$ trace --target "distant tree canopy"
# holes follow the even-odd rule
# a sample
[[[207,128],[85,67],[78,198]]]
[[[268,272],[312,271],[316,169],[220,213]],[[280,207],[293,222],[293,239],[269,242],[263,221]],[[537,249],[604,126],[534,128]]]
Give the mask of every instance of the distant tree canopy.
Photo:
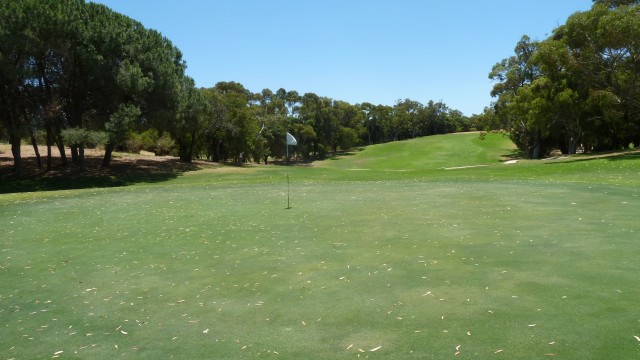
[[[632,143],[636,145],[640,144],[640,40],[640,1],[616,0],[596,0],[589,11],[575,13],[545,41],[533,41],[525,36],[516,44],[515,55],[496,64],[489,76],[496,82],[491,95],[498,99],[493,103],[493,109],[488,111],[493,127],[506,131],[521,150],[532,158],[542,157],[555,147],[566,153],[575,153],[580,148],[586,151],[611,150],[625,147]]]
[[[204,102],[203,107],[205,115],[200,119],[201,123],[188,141],[194,145],[193,156],[225,162],[265,161],[269,158],[284,158],[286,146],[286,133],[290,132],[298,141],[297,147],[291,148],[290,153],[303,159],[323,158],[329,154],[361,145],[387,142],[424,136],[470,130],[470,120],[459,111],[448,108],[444,103],[431,101],[426,105],[407,99],[398,101],[394,106],[374,105],[367,103],[355,105],[310,93],[300,94],[296,91],[288,91],[282,88],[275,91],[266,88],[259,93],[252,93],[237,82],[220,82],[212,88],[200,89]]]
[[[218,161],[265,161],[269,158],[283,158],[285,151],[285,133],[290,132],[299,140],[292,155],[307,159],[324,157],[330,153],[357,146],[471,129],[470,120],[441,102],[430,101],[425,105],[409,99],[400,100],[393,106],[374,105],[369,103],[355,105],[310,93],[301,95],[295,91],[265,89],[259,93],[252,93],[236,82],[221,82],[209,89],[197,89],[193,80],[185,75],[186,66],[181,53],[167,38],[135,21],[104,6],[82,0],[11,0],[0,2],[0,138],[10,141],[16,174],[22,173],[21,144],[27,138],[37,151],[38,142],[47,144],[47,171],[52,167],[52,147],[57,148],[63,165],[68,164],[64,147],[71,147],[72,162],[84,169],[84,147],[101,145],[105,150],[102,166],[110,166],[112,151],[138,142],[135,148],[152,147],[165,154],[173,146],[181,160],[188,162],[196,158],[206,158]]]

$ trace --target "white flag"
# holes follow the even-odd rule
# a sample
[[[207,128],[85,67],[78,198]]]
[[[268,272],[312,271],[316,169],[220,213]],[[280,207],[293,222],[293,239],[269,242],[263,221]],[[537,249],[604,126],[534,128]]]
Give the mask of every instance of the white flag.
[[[294,136],[287,132],[286,137],[286,141],[287,145],[297,145],[297,141]]]

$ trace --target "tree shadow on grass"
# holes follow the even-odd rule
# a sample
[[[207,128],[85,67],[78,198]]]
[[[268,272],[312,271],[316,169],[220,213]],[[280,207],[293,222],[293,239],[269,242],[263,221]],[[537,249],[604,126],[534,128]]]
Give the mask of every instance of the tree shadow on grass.
[[[356,147],[358,148],[354,148],[347,150],[342,150],[332,154],[327,157],[328,160],[339,160],[343,158],[352,156],[364,150],[364,148],[362,147]]]
[[[552,165],[565,163],[570,162],[586,162],[596,160],[605,159],[609,161],[639,160],[640,160],[640,150],[629,150],[629,151],[588,154],[573,155],[565,157],[561,157],[556,159],[551,159],[557,161],[547,162],[546,165]]]
[[[627,153],[615,156],[608,157],[608,160],[612,161],[629,160],[640,160],[640,152],[629,152],[631,153]]]
[[[13,162],[12,158],[0,155],[0,193],[11,193],[79,189],[114,187],[119,187],[142,183],[157,183],[176,178],[186,172],[200,169],[200,165],[183,163],[173,158],[134,158],[130,159],[114,158],[110,167],[106,168],[101,167],[102,157],[86,157],[86,163],[87,171],[82,171],[76,166],[71,164],[67,166],[56,165],[50,172],[39,171],[35,158],[27,157],[23,159],[24,167],[24,173],[23,177],[17,177],[13,172]]]
[[[517,160],[526,158],[525,157],[525,153],[519,149],[513,149],[508,151],[508,152],[501,155],[501,161]]]

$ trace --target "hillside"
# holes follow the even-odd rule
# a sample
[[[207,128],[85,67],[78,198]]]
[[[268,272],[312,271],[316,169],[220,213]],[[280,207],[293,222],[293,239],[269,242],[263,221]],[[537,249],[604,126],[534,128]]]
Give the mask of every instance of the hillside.
[[[488,134],[484,137],[474,132],[432,136],[403,141],[374,145],[366,147],[335,159],[318,163],[317,166],[338,169],[368,170],[407,171],[496,164],[513,154],[516,148],[508,138],[499,134]]]

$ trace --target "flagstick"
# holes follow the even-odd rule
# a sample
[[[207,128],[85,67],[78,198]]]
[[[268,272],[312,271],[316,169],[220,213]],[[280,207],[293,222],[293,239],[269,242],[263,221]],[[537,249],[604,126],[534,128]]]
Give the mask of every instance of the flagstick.
[[[290,185],[289,176],[287,173],[287,184],[288,188],[287,197],[287,208],[285,209],[291,209],[290,204]]]

